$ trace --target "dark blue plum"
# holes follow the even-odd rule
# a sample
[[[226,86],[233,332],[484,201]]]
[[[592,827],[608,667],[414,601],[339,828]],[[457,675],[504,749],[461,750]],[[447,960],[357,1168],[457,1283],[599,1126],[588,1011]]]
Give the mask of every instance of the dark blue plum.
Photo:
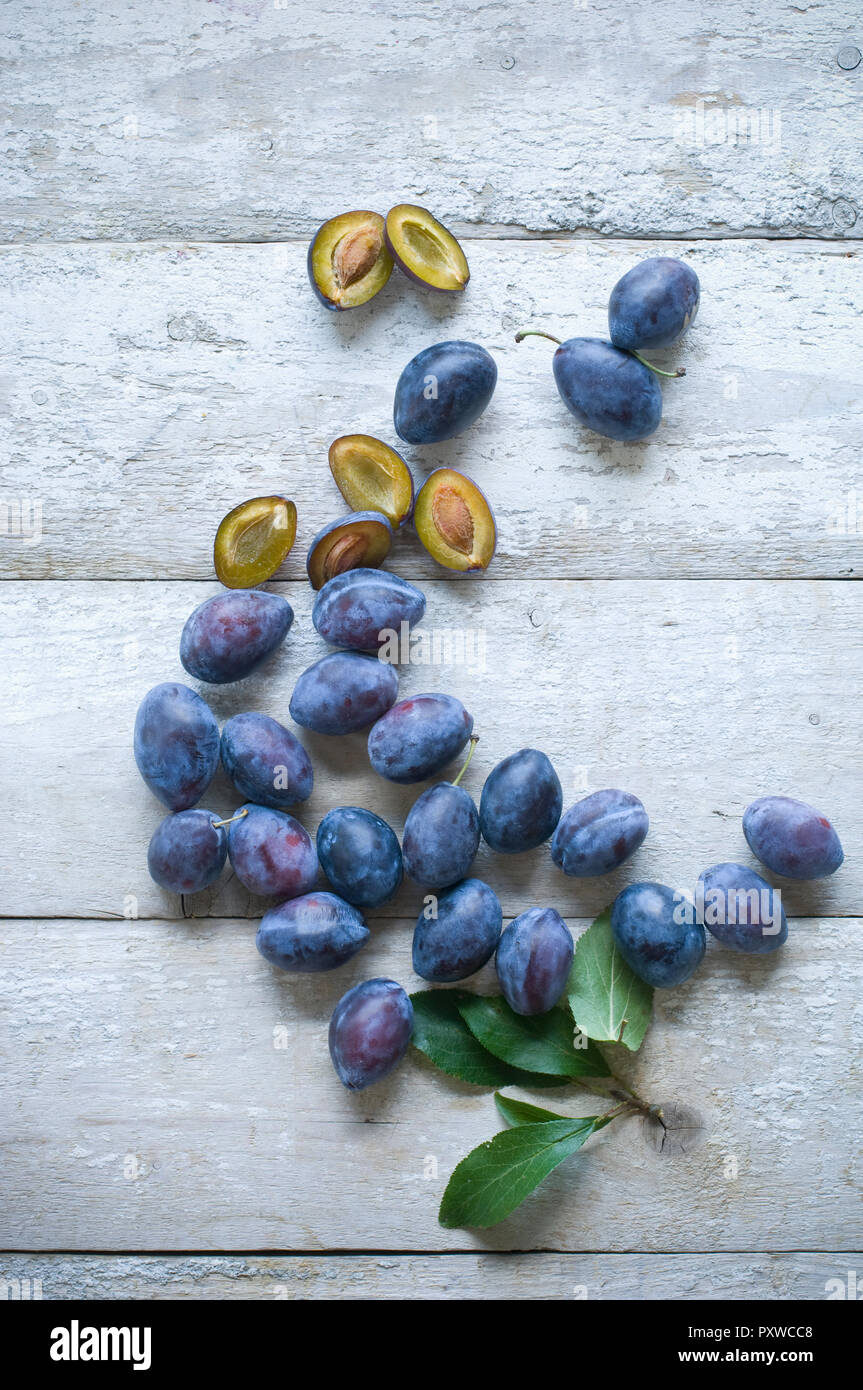
[[[308,893],[317,881],[319,867],[315,847],[308,833],[301,824],[286,812],[263,806],[249,804],[239,810],[248,813],[230,824],[228,832],[228,850],[232,866],[238,879],[249,891],[259,895],[291,898]]]
[[[405,871],[413,880],[422,886],[433,889],[449,887],[467,876],[475,858],[480,840],[479,817],[475,803],[465,789],[452,783],[442,782],[429,788],[421,794],[408,813],[403,834],[403,851]]]
[[[562,788],[558,777],[549,759],[543,752],[533,749],[523,749],[499,762],[486,779],[480,802],[480,826],[483,837],[493,850],[503,853],[520,853],[534,848],[549,838],[559,821],[562,808]]]
[[[504,996],[512,1009],[520,1015],[531,1016],[545,1013],[558,1002],[566,986],[574,952],[572,938],[562,918],[553,908],[532,908],[510,922],[501,935],[496,952],[496,969]]]
[[[380,906],[394,895],[402,881],[402,854],[396,834],[385,821],[366,809],[355,807],[341,807],[331,810],[321,821],[317,833],[317,850],[320,863],[331,885],[338,895],[356,906],[367,908]]]
[[[370,934],[361,914],[357,909],[332,893],[319,891],[290,899],[265,913],[258,927],[255,944],[262,956],[271,964],[283,970],[298,973],[321,973],[340,967],[353,957],[365,944]]]
[[[705,951],[705,928],[697,921],[694,909],[680,894],[660,883],[640,882],[628,886],[614,900],[611,917],[612,934],[623,958],[640,978],[655,988],[670,988],[688,979],[700,964]]]
[[[435,344],[419,352],[402,371],[395,391],[394,422],[396,431],[400,438],[412,444],[437,443],[451,438],[465,430],[476,421],[489,404],[497,382],[497,369],[494,359],[483,347],[471,342],[455,340]]]
[[[752,869],[733,863],[722,863],[703,872],[699,879],[699,898],[704,924],[719,941],[734,950],[750,954],[764,954],[772,952],[784,943],[788,934],[787,920],[781,904],[781,894]]]
[[[377,772],[389,780],[404,784],[418,782],[437,773],[463,749],[471,735],[474,721],[459,700],[449,695],[431,693],[412,696],[397,703],[375,723],[369,734],[368,747],[370,761]]]
[[[587,796],[573,806],[562,816],[552,839],[551,854],[554,861],[568,876],[589,877],[603,875],[619,867],[640,847],[647,834],[649,823],[647,814],[641,801],[632,794],[608,788]]]
[[[403,623],[407,624],[407,630],[422,619],[425,611],[425,596],[417,588],[387,571],[359,567],[336,576],[325,584],[318,592],[313,605],[312,619],[315,629],[329,644],[362,652],[377,651],[390,634],[400,638]]]
[[[656,375],[634,357],[604,340],[593,338],[573,338],[562,343],[554,353],[553,372],[560,396],[571,413],[585,426],[601,435],[618,441],[631,442],[647,438],[656,431],[662,416],[662,396]]]
[[[241,795],[250,802],[278,809],[286,809],[309,798],[313,787],[313,767],[307,751],[292,733],[277,721],[262,713],[248,712],[234,715],[223,727],[221,739],[221,759],[226,772]]]
[[[326,655],[304,671],[298,679],[290,703],[290,713],[295,722],[318,733],[329,735],[344,735],[368,727],[383,715],[395,702],[398,692],[398,673],[393,665],[368,655],[352,651],[338,651]]]
[[[227,856],[227,838],[224,828],[215,824],[220,818],[211,812],[198,808],[183,811],[167,816],[155,830],[148,847],[148,866],[151,876],[159,886],[178,894],[193,894],[210,885],[219,877]]]
[[[441,892],[436,902],[425,907],[418,917],[413,939],[413,968],[418,975],[432,983],[448,983],[462,980],[478,971],[492,956],[499,940],[502,922],[502,911],[497,897],[486,884],[475,878],[469,878]]]
[[[832,874],[843,864],[844,854],[840,840],[830,821],[809,804],[784,796],[766,796],[756,800],[747,807],[743,817],[743,831],[750,848],[757,858],[775,873],[798,880],[820,879]]]
[[[404,989],[391,979],[376,978],[357,985],[344,995],[334,1010],[329,1027],[329,1049],[334,1068],[343,1085],[350,1090],[361,1090],[383,1079],[398,1065],[407,1050],[413,1029],[413,1006]]]
[[[181,636],[180,657],[183,667],[195,678],[211,684],[223,684],[236,681],[250,674],[282,643],[290,628],[294,615],[290,604],[283,598],[267,591],[235,589],[215,595],[196,608],[187,620]]]
[[[219,733],[217,721],[209,707],[198,694],[183,684],[171,682],[153,687],[144,698],[137,712],[134,733],[134,755],[140,774],[152,792],[173,812],[191,808],[202,796],[211,782],[219,762]]]
[[[686,332],[697,314],[700,297],[700,287],[698,277],[689,265],[675,258],[655,257],[639,263],[617,281],[610,296],[608,316],[610,337],[614,346],[631,351],[651,350],[671,346]]]

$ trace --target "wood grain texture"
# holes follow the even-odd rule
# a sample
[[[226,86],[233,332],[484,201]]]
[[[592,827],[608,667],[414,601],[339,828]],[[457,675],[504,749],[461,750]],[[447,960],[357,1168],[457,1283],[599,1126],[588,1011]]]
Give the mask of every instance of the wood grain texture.
[[[653,440],[629,446],[602,439],[577,425],[558,397],[551,370],[552,345],[535,338],[516,346],[513,333],[528,324],[565,335],[605,334],[608,293],[621,273],[656,248],[640,243],[480,243],[471,249],[474,276],[464,298],[440,304],[396,277],[366,310],[330,315],[312,297],[300,246],[29,247],[0,251],[0,296],[6,341],[0,445],[5,450],[0,522],[0,574],[38,578],[210,578],[215,529],[224,513],[249,496],[286,491],[299,505],[299,537],[283,577],[303,576],[306,548],[319,527],[347,510],[327,468],[327,446],[340,434],[361,430],[394,442],[391,399],[401,368],[421,347],[449,337],[477,340],[493,351],[501,370],[496,395],[481,422],[453,442],[404,450],[419,481],[441,464],[464,469],[486,491],[496,512],[500,543],[487,578],[859,576],[863,525],[863,323],[855,299],[860,270],[856,254],[834,246],[746,243],[693,245],[686,253],[703,281],[702,311],[691,334],[669,359],[687,364],[687,378],[664,384],[665,418]],[[390,564],[408,578],[443,574],[408,530],[398,537]],[[38,534],[15,535],[16,506],[39,509]]]
[[[590,790],[617,785],[641,795],[651,817],[652,829],[641,851],[617,873],[595,880],[568,879],[552,864],[547,846],[516,857],[495,855],[483,845],[475,865],[513,915],[538,902],[580,917],[599,912],[630,879],[654,879],[690,889],[705,866],[730,859],[755,864],[742,835],[741,814],[754,796],[777,791],[810,801],[834,819],[848,860],[828,881],[782,885],[786,908],[793,915],[858,914],[861,900],[861,809],[854,769],[860,762],[859,685],[861,634],[856,586],[836,582],[736,583],[722,581],[503,583],[429,582],[424,629],[429,636],[461,633],[475,660],[459,664],[441,642],[441,663],[401,666],[401,694],[441,689],[460,697],[474,716],[481,740],[466,781],[477,801],[485,777],[498,760],[524,745],[545,749],[560,773],[566,806]],[[187,615],[216,587],[199,583],[7,583],[0,594],[7,667],[7,715],[0,723],[0,755],[17,790],[0,842],[3,916],[179,917],[184,904],[151,883],[145,862],[148,839],[165,812],[138,776],[130,748],[136,708],[148,688],[164,680],[189,680],[178,660],[179,635]],[[370,770],[364,734],[333,739],[299,730],[316,767],[316,790],[299,813],[310,830],[335,805],[364,805],[384,816],[399,833],[420,786],[396,786]],[[328,649],[311,626],[311,591],[307,585],[277,585],[295,607],[295,622],[284,646],[260,672],[230,687],[200,687],[220,720],[245,709],[261,709],[289,724],[288,703],[298,674]],[[258,917],[263,906],[226,873],[215,888],[185,903],[186,913]],[[209,809],[230,813],[241,800],[221,773],[202,801]],[[423,897],[408,884],[380,916],[415,916]]]
[[[795,1252],[789,1255],[723,1254],[712,1251],[696,1255],[490,1253],[485,1255],[383,1256],[325,1255],[277,1256],[0,1255],[0,1290],[5,1282],[10,1298],[150,1300],[444,1300],[706,1300],[731,1301],[744,1299],[821,1300],[836,1289],[831,1280],[848,1281],[849,1270],[860,1270],[863,1254],[850,1252]]]
[[[687,1127],[668,1136],[663,1152],[640,1117],[618,1121],[548,1179],[511,1218],[487,1232],[445,1231],[436,1224],[439,1199],[456,1160],[502,1127],[489,1093],[447,1079],[413,1053],[390,1079],[353,1096],[336,1081],[327,1052],[326,1023],[340,994],[361,979],[387,974],[411,987],[409,922],[381,926],[358,958],[326,977],[290,977],[269,967],[255,951],[251,924],[243,920],[187,923],[58,921],[2,924],[4,1038],[0,1085],[7,1122],[0,1249],[241,1251],[520,1250],[679,1252],[857,1250],[863,1242],[859,1134],[863,1116],[863,1080],[858,1049],[863,935],[859,919],[798,922],[776,958],[739,958],[711,943],[702,970],[684,986],[657,995],[654,1020],[640,1055],[616,1059],[615,1066],[648,1100],[688,1112]],[[539,1102],[568,1113],[596,1113],[596,1098],[569,1089]],[[490,966],[475,981],[482,989],[494,985]]]
[[[767,6],[747,0],[663,0],[639,10],[615,0],[552,0],[540,5],[427,2],[393,6],[377,0],[361,8],[336,0],[310,7],[295,0],[159,0],[58,6],[49,26],[38,0],[6,4],[3,46],[6,184],[0,212],[7,239],[184,238],[254,240],[306,235],[326,216],[354,206],[385,210],[398,201],[425,202],[459,230],[653,236],[670,234],[860,236],[860,71],[842,71],[836,52],[860,37],[858,8],[849,0]]]

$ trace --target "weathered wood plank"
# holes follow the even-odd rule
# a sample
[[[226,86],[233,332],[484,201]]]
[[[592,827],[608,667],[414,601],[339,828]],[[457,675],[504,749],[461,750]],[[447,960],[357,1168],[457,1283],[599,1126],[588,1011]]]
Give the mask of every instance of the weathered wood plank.
[[[5,337],[2,512],[0,574],[38,578],[210,578],[213,537],[223,513],[250,495],[287,490],[300,507],[300,535],[283,577],[303,576],[306,547],[320,526],[346,510],[327,467],[327,448],[335,436],[358,429],[394,441],[391,398],[401,368],[420,347],[449,336],[476,339],[491,348],[501,367],[497,393],[482,422],[454,442],[406,451],[419,481],[441,463],[461,467],[487,491],[498,518],[499,548],[488,577],[847,576],[859,573],[863,522],[863,331],[855,300],[859,269],[854,255],[835,247],[741,243],[693,246],[687,253],[703,279],[703,307],[690,339],[677,353],[690,374],[665,386],[665,420],[651,442],[622,446],[580,429],[559,400],[551,372],[551,345],[534,338],[517,347],[513,331],[530,323],[564,334],[604,334],[608,290],[622,272],[654,248],[638,243],[478,244],[472,251],[475,276],[463,301],[440,305],[394,279],[374,303],[356,315],[328,316],[308,290],[302,246],[36,247],[0,251],[0,291]],[[408,577],[441,574],[410,532],[397,539],[392,564]],[[25,536],[13,534],[22,505]]]
[[[249,922],[2,923],[3,1056],[0,1077],[6,1120],[0,1246],[8,1250],[248,1251],[533,1249],[643,1252],[856,1250],[863,1240],[859,1136],[863,1113],[860,1057],[848,1042],[857,1033],[863,937],[859,920],[795,922],[786,947],[774,958],[739,958],[712,944],[701,971],[683,987],[657,995],[655,1017],[640,1055],[616,1060],[616,1068],[650,1101],[687,1106],[699,1129],[685,1131],[684,1150],[670,1140],[662,1153],[639,1117],[618,1122],[554,1175],[506,1222],[486,1233],[442,1230],[435,1219],[442,1190],[457,1159],[501,1127],[489,1094],[446,1079],[414,1055],[387,1081],[353,1097],[338,1084],[327,1056],[326,1022],[338,996],[359,979],[388,974],[411,987],[409,922],[379,930],[359,957],[328,977],[292,977],[274,971],[256,954]],[[566,1113],[592,1113],[596,1098],[567,1090],[551,1104]],[[491,988],[490,967],[476,981]]]
[[[548,0],[543,6],[422,3],[394,8],[377,0],[359,9],[344,0],[327,0],[313,8],[293,0],[142,0],[121,6],[58,6],[50,24],[35,0],[15,0],[4,7],[5,192],[0,211],[6,238],[194,238],[256,240],[307,234],[323,217],[353,205],[385,208],[402,200],[426,202],[459,229],[647,235],[859,235],[861,205],[859,67],[842,70],[839,49],[860,44],[859,12],[850,0],[830,0],[816,7],[756,5],[730,0],[720,10],[702,0],[662,0],[637,12],[619,0]]]
[[[11,1298],[141,1300],[462,1300],[696,1300],[789,1299],[817,1300],[840,1295],[838,1285],[849,1287],[849,1271],[859,1270],[863,1254],[843,1252],[797,1252],[788,1255],[711,1253],[695,1255],[489,1253],[485,1255],[378,1256],[330,1255],[270,1256],[0,1255],[0,1291],[5,1284]]]
[[[475,864],[513,915],[540,901],[580,917],[601,909],[628,880],[649,878],[691,888],[704,867],[729,858],[752,864],[739,819],[752,797],[773,791],[801,796],[832,816],[846,845],[847,861],[835,876],[818,884],[784,884],[785,905],[794,915],[857,914],[861,903],[860,802],[854,769],[860,762],[859,706],[861,635],[856,586],[833,582],[566,582],[554,583],[428,583],[424,628],[430,639],[451,636],[456,645],[438,650],[439,663],[401,667],[402,694],[440,688],[458,695],[474,714],[481,741],[467,780],[475,797],[497,760],[524,745],[545,749],[559,770],[567,805],[591,789],[620,785],[641,795],[652,819],[651,833],[636,857],[614,875],[596,880],[569,880],[551,863],[547,845],[525,855],[497,856],[483,846]],[[210,584],[7,583],[0,594],[7,682],[6,715],[0,723],[0,754],[16,784],[0,843],[4,915],[178,917],[181,900],[155,887],[146,869],[146,843],[164,811],[139,778],[130,750],[135,711],[146,690],[162,680],[187,680],[176,651],[187,613],[214,590]],[[392,785],[370,770],[363,734],[337,740],[300,732],[312,754],[318,780],[300,815],[311,830],[334,804],[369,805],[400,830],[419,788]],[[295,623],[284,647],[262,671],[233,687],[201,687],[220,720],[246,708],[260,708],[289,723],[288,704],[298,673],[327,649],[310,624],[312,593],[307,585],[278,585],[295,606]],[[188,913],[259,916],[263,906],[225,873],[216,888],[185,904]],[[415,916],[422,899],[418,889],[407,885],[381,915]],[[239,800],[221,773],[203,803],[229,813]]]

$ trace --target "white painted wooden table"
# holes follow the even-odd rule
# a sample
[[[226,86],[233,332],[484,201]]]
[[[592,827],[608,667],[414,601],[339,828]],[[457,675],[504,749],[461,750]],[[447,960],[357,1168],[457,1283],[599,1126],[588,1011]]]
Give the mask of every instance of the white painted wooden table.
[[[825,1284],[862,1261],[860,983],[863,972],[860,763],[861,609],[855,585],[863,554],[861,291],[863,31],[851,0],[810,7],[666,0],[642,10],[617,0],[445,5],[249,0],[92,0],[52,9],[16,0],[3,6],[6,131],[2,185],[2,626],[6,689],[0,733],[7,812],[0,841],[3,1143],[0,1277],[43,1297],[571,1298],[825,1297]],[[632,865],[602,883],[565,880],[542,849],[509,862],[482,852],[477,863],[512,916],[533,903],[554,904],[577,932],[634,876],[687,885],[708,862],[748,857],[739,817],[751,797],[775,789],[813,800],[837,821],[848,862],[828,884],[788,887],[791,938],[777,960],[739,960],[711,946],[701,973],[660,1000],[642,1053],[622,1063],[642,1092],[694,1108],[704,1126],[688,1153],[658,1154],[635,1118],[564,1166],[507,1222],[487,1233],[442,1230],[435,1215],[454,1161],[498,1128],[489,1094],[446,1080],[418,1059],[358,1098],[340,1089],[326,1057],[326,1018],[342,991],[369,974],[390,973],[413,989],[409,939],[420,896],[408,887],[374,919],[371,946],[335,977],[279,978],[253,949],[255,902],[228,880],[183,909],[146,875],[145,845],[161,811],[138,779],[129,749],[134,708],[152,683],[181,676],[176,641],[188,611],[215,588],[209,547],[219,517],[244,496],[285,490],[300,507],[300,539],[276,585],[295,604],[297,623],[279,660],[239,688],[210,692],[218,716],[253,707],[284,717],[296,674],[320,652],[301,566],[308,538],[341,507],[325,462],[330,439],[352,429],[391,437],[391,396],[401,365],[422,346],[450,335],[480,340],[499,360],[499,389],[481,424],[448,445],[408,453],[418,476],[445,462],[463,467],[488,491],[499,517],[499,556],[482,580],[447,580],[409,535],[399,537],[390,566],[427,589],[427,627],[468,629],[482,640],[480,663],[404,667],[402,690],[451,689],[475,712],[481,737],[472,790],[498,758],[527,742],[548,750],[572,800],[589,788],[623,784],[648,803],[652,835]],[[687,257],[703,280],[703,313],[679,354],[689,376],[665,389],[665,421],[652,442],[624,448],[579,431],[558,402],[545,343],[513,344],[516,327],[602,334],[608,288],[628,265],[659,250]],[[465,297],[441,305],[394,277],[373,305],[348,317],[326,315],[304,281],[307,236],[326,215],[405,200],[425,202],[463,235],[474,275]],[[341,802],[369,804],[400,828],[414,793],[373,777],[359,736],[338,745],[308,736],[318,775],[307,824]],[[221,777],[207,804],[235,804]]]

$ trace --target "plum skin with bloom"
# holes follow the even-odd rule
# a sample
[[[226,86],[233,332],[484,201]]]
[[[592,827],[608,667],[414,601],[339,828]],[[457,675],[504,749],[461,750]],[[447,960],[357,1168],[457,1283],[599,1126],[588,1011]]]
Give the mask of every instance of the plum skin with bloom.
[[[628,351],[653,350],[673,345],[686,332],[696,316],[700,300],[700,284],[695,271],[686,263],[671,257],[653,257],[640,262],[617,281],[611,293],[608,312],[609,334],[613,345]]]
[[[360,912],[335,894],[325,891],[316,891],[292,898],[269,910],[260,921],[256,937],[256,946],[262,956],[272,965],[290,973],[323,973],[340,967],[353,957],[368,941],[370,933]]]
[[[496,968],[504,996],[514,1012],[524,1016],[535,1016],[546,1012],[557,1004],[566,986],[574,953],[572,938],[562,918],[554,909],[536,907],[523,913],[508,924],[501,934],[496,953]]]
[[[844,862],[844,853],[837,833],[829,820],[807,803],[784,796],[767,796],[756,799],[748,806],[743,817],[743,832],[754,855],[772,871],[783,876],[800,880],[820,879],[832,875]]]
[[[375,771],[388,780],[404,784],[421,781],[441,771],[466,745],[473,729],[473,718],[456,697],[438,693],[425,693],[409,697],[392,706],[373,726],[368,736],[368,754]]]
[[[309,798],[313,788],[314,776],[310,756],[295,735],[275,720],[260,712],[246,712],[235,715],[224,724],[221,737],[221,757],[225,771],[239,792],[247,801],[277,809],[285,809]]]
[[[486,779],[480,799],[480,824],[482,835],[491,848],[502,853],[520,853],[537,847],[552,835],[560,818],[562,807],[562,790],[559,778],[546,754],[536,749],[522,749],[499,762]]]
[[[176,812],[189,809],[201,798],[212,780],[219,763],[219,728],[215,717],[206,702],[192,688],[177,682],[166,682],[153,688],[146,694],[137,711],[134,732],[134,755],[139,772],[151,791],[169,809]]]
[[[220,819],[213,813],[199,807],[174,813],[164,818],[154,832],[148,848],[148,866],[151,877],[159,886],[177,894],[190,894],[198,892],[209,886],[219,877],[227,857],[227,838],[224,827],[214,823]]]
[[[561,818],[555,830],[551,845],[551,858],[567,875],[577,877],[594,877],[613,871],[631,857],[644,841],[649,827],[648,815],[641,801],[635,795],[614,789],[605,789],[591,794],[575,804]]]
[[[746,954],[768,954],[779,948],[787,939],[788,925],[784,910],[781,905],[781,894],[751,868],[727,861],[707,869],[700,875],[699,884],[703,892],[703,923],[714,937],[727,947]]]
[[[476,421],[489,404],[497,382],[497,367],[491,354],[478,344],[460,340],[449,340],[424,348],[403,369],[396,387],[394,406],[394,425],[399,438],[414,445],[438,443],[451,438],[465,430]]]
[[[413,1029],[413,1006],[404,989],[392,979],[376,978],[359,984],[347,992],[339,1001],[333,1013],[329,1028],[329,1050],[335,1071],[344,1086],[351,1091],[361,1090],[382,1080],[398,1065],[407,1050]]]
[[[249,891],[262,896],[296,897],[308,893],[318,880],[319,866],[315,847],[305,828],[287,812],[259,805],[247,804],[238,811],[228,830],[228,851],[232,867],[238,879]]]
[[[420,912],[415,928],[413,942],[413,968],[419,976],[433,983],[451,983],[467,978],[481,968],[492,956],[499,940],[502,923],[502,910],[498,899],[489,886],[476,878],[469,878],[441,892],[437,900],[435,916],[426,916],[427,908]]]
[[[424,887],[438,889],[450,886],[467,876],[476,856],[480,840],[479,817],[475,803],[465,789],[448,782],[441,782],[425,790],[411,808],[405,822],[402,847],[405,871],[412,880]]]
[[[655,374],[639,360],[605,340],[594,338],[575,338],[564,341],[556,350],[553,359],[553,374],[562,400],[569,410],[584,426],[605,437],[621,442],[634,442],[650,437],[659,426],[662,414],[662,394]]]
[[[656,882],[639,882],[628,886],[615,898],[611,915],[611,927],[614,940],[624,959],[637,976],[655,988],[670,988],[683,982],[693,974],[702,960],[705,950],[705,927],[697,921],[692,906],[670,888]]]
[[[290,701],[290,713],[295,722],[317,733],[333,736],[341,736],[366,728],[378,720],[395,703],[398,693],[398,673],[394,665],[363,653],[352,651],[338,651],[327,654],[309,667],[299,676]]]
[[[400,886],[403,877],[402,854],[396,834],[383,819],[367,809],[349,806],[332,809],[322,820],[317,830],[317,852],[321,867],[336,893],[352,905],[365,908],[378,907],[391,898]]]
[[[262,664],[284,640],[293,622],[293,610],[287,600],[269,591],[232,589],[211,597],[198,606],[188,618],[181,634],[180,659],[185,670],[195,678],[210,684],[226,684],[242,679]]]
[[[400,633],[402,622],[410,628],[421,620],[425,612],[426,598],[419,589],[389,572],[371,568],[355,568],[332,578],[318,591],[313,605],[312,619],[316,632],[332,645],[361,652],[377,652],[385,632]]]

